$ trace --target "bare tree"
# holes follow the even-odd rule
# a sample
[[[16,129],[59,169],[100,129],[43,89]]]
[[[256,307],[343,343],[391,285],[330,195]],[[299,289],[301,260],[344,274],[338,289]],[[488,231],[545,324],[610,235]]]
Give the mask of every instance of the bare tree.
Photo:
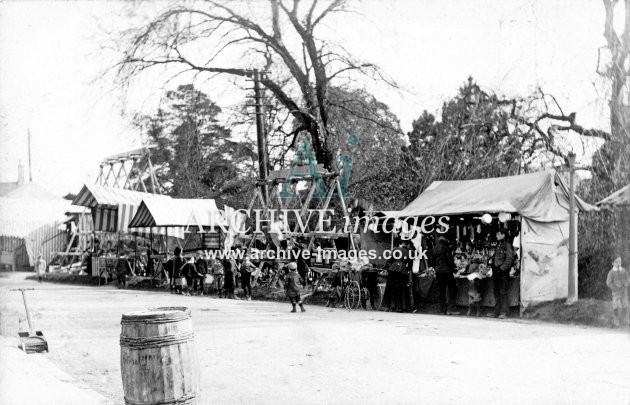
[[[395,87],[394,82],[383,75],[379,68],[371,63],[358,61],[340,46],[319,38],[316,33],[322,24],[336,14],[350,11],[345,0],[320,1],[314,0],[304,5],[300,0],[234,1],[219,1],[208,0],[188,2],[168,8],[144,26],[127,32],[124,54],[117,66],[118,73],[124,81],[128,81],[146,70],[159,65],[178,65],[184,70],[210,74],[223,74],[245,77],[252,75],[250,67],[244,65],[258,56],[258,66],[269,73],[264,75],[262,83],[294,118],[291,145],[300,131],[307,131],[310,135],[316,158],[328,168],[334,168],[335,162],[329,126],[328,91],[331,86],[358,74],[376,80],[383,80]],[[219,65],[220,56],[228,51],[241,50],[247,57],[235,66]],[[199,49],[212,49],[200,55]]]
[[[612,140],[624,149],[626,153],[621,153],[618,161],[614,163],[614,182],[620,182],[630,167],[630,160],[628,144],[630,140],[630,18],[630,0],[603,0],[605,11],[604,34],[610,59],[609,64],[603,69],[598,69],[599,74],[610,80],[611,87],[610,110],[610,120]],[[617,31],[614,24],[615,18],[615,12],[622,12],[624,24],[622,33]],[[619,7],[619,3],[623,3],[623,8]]]

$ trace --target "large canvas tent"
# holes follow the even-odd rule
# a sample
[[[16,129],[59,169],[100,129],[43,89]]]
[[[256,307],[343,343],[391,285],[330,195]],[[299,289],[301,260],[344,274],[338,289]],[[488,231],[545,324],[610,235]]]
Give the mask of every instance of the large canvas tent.
[[[517,214],[521,217],[520,246],[521,265],[520,296],[522,306],[526,307],[534,303],[564,298],[568,296],[569,217],[569,191],[558,172],[548,171],[507,177],[460,181],[435,181],[412,202],[396,215],[400,217],[416,217],[495,213],[503,213]],[[579,211],[597,210],[598,209],[576,197],[576,204]]]
[[[35,183],[24,181],[23,176],[17,182],[1,183],[0,192],[0,248],[2,252],[2,261],[9,263],[15,267],[22,268],[33,266],[38,254],[42,254],[44,259],[48,262],[56,251],[65,246],[67,236],[62,226],[65,217],[64,213],[70,209],[70,201],[57,196]]]
[[[34,265],[37,255],[41,253],[46,262],[50,261],[55,252],[66,246],[67,236],[62,225],[65,217],[64,212],[70,208],[70,201],[61,199],[35,200],[27,198],[8,198],[0,197],[0,244],[4,255],[13,255],[13,265],[18,268],[30,267]]]

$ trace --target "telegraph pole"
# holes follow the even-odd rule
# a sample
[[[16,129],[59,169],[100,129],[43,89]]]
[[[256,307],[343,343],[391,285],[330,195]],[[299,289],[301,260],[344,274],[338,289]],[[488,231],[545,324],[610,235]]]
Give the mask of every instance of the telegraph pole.
[[[577,269],[577,248],[576,219],[575,184],[574,186],[575,168],[575,161],[576,157],[574,153],[569,153],[568,158],[569,168],[570,184],[569,191],[570,195],[569,208],[569,246],[568,291],[568,296],[567,303],[571,304],[576,302],[578,298],[578,287],[577,282],[578,278]]]
[[[261,184],[261,189],[265,205],[269,203],[268,187],[266,181],[268,174],[267,149],[265,131],[263,117],[263,97],[260,82],[262,79],[262,73],[255,68],[252,73],[254,84],[255,111],[256,117],[257,141],[258,150],[259,178]]]

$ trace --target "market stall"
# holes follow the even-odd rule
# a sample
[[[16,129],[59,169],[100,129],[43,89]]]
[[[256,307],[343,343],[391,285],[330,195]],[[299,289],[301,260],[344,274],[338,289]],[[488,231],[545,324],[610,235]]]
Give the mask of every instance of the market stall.
[[[153,235],[161,235],[164,240],[171,238],[183,238],[183,232],[172,232],[168,234],[166,228],[159,227],[151,228],[138,228],[131,230],[128,225],[143,200],[172,200],[169,196],[141,192],[125,189],[85,184],[73,201],[73,205],[86,207],[90,209],[93,223],[92,247],[94,254],[91,258],[91,272],[93,276],[111,275],[114,262],[121,253],[130,256],[132,273],[134,272],[139,253],[138,246],[142,244],[136,240],[138,236],[152,240],[148,246],[152,246]],[[99,246],[95,245],[98,234]],[[121,244],[124,248],[121,252]]]
[[[163,229],[169,234],[178,234],[183,240],[183,251],[196,251],[200,249],[229,249],[245,219],[245,215],[237,212],[231,208],[226,206],[220,211],[213,199],[148,199],[141,202],[135,214],[128,224],[129,229]],[[156,273],[160,273],[163,268],[160,262],[155,262]],[[152,255],[153,259],[157,259],[163,257],[158,255]]]
[[[492,256],[497,243],[494,236],[499,228],[507,229],[509,239],[513,239],[518,256],[517,265],[513,269],[509,300],[512,307],[520,303],[524,308],[535,303],[568,297],[569,192],[561,176],[555,170],[508,177],[460,181],[435,181],[410,204],[396,215],[408,225],[415,219],[447,217],[449,228],[445,234],[453,247],[454,254],[459,256],[459,268],[469,263],[473,254],[478,254],[481,262],[487,262]],[[492,283],[486,282],[482,304],[494,306]],[[467,279],[461,279],[458,304],[467,306]],[[578,211],[590,211],[598,209],[576,197]],[[441,228],[435,223],[435,229]]]

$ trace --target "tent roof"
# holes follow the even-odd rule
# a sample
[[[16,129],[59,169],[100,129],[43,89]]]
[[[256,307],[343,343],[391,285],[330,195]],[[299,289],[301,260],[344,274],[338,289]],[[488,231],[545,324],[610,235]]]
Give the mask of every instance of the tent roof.
[[[448,215],[472,213],[494,213],[503,212],[516,213],[537,221],[544,222],[564,221],[568,219],[569,194],[568,189],[559,175],[555,171],[531,173],[517,176],[459,181],[435,181],[413,201],[400,212],[399,216],[413,216]],[[576,197],[576,204],[584,212],[598,209]]]
[[[10,236],[23,238],[41,226],[58,222],[63,222],[65,216],[64,214],[70,206],[70,201],[61,198],[48,200],[44,201],[27,198],[14,198],[0,197],[0,236]]]
[[[607,207],[621,206],[626,205],[630,205],[630,184],[613,193],[595,204],[598,206]]]
[[[163,195],[147,193],[119,188],[114,188],[95,185],[89,185],[85,184],[72,202],[75,205],[93,208],[100,206],[118,207],[120,205],[133,205],[138,206],[142,201],[155,198],[160,199],[171,199],[171,197]]]
[[[23,199],[53,200],[58,200],[62,198],[54,194],[38,184],[30,182],[25,182],[23,185],[16,182],[10,182],[8,183],[0,183],[0,197],[6,198]]]
[[[199,224],[203,226],[213,226],[218,225],[224,221],[222,212],[217,207],[216,202],[212,199],[150,199],[142,201],[136,213],[129,224],[129,228],[146,227],[180,227],[195,226]]]

